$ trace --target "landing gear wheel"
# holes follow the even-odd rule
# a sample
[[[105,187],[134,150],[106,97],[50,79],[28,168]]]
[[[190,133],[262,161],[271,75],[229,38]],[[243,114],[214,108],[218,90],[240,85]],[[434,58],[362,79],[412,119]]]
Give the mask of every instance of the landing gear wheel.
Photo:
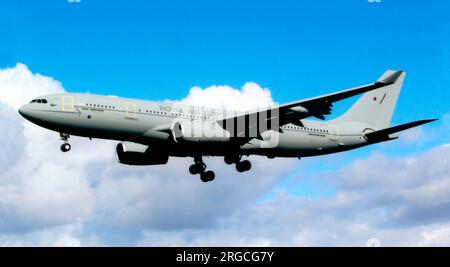
[[[197,165],[194,164],[190,166],[189,169],[190,174],[194,175],[198,174],[198,170]]]
[[[251,165],[250,161],[246,160],[239,162],[236,163],[236,170],[239,172],[245,172],[250,170],[251,169]]]
[[[200,174],[200,178],[202,182],[209,182],[215,179],[215,173],[212,171],[206,171],[207,166],[206,165],[203,161],[201,156],[197,156],[195,157],[194,158],[194,164],[193,164],[189,167],[189,171],[192,175],[199,174]]]
[[[231,165],[232,164],[240,161],[241,157],[242,156],[236,155],[226,155],[224,158],[224,160],[227,165]]]
[[[215,173],[212,171],[208,171],[201,173],[200,176],[201,181],[206,183],[207,182],[213,181],[215,177]]]
[[[60,148],[62,152],[67,152],[71,150],[71,145],[69,143],[66,143],[62,144]]]
[[[64,142],[61,146],[60,148],[62,152],[66,152],[70,151],[71,147],[71,146],[68,142],[69,136],[70,138],[69,134],[60,132],[60,139]]]
[[[204,172],[206,168],[206,165],[203,163],[200,163],[196,164],[192,164],[189,168],[189,172],[193,175],[194,175]]]

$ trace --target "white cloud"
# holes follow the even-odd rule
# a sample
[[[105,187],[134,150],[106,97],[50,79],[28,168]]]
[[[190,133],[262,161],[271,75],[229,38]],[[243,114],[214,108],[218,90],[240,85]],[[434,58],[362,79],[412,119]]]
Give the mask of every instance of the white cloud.
[[[23,153],[24,141],[23,127],[17,122],[16,111],[9,107],[5,105],[0,103],[0,122],[2,123],[2,127],[0,131],[0,169],[3,173],[9,170],[10,166],[14,165],[20,158],[14,155]]]
[[[40,246],[49,247],[53,246],[58,247],[68,247],[91,246],[99,246],[98,238],[95,235],[83,236],[83,224],[78,220],[71,224],[51,227],[44,227],[40,229],[25,232],[13,233],[0,233],[0,244],[3,246]]]
[[[161,229],[200,228],[213,226],[219,218],[225,217],[234,212],[236,208],[244,206],[264,194],[277,180],[280,174],[284,173],[292,164],[291,160],[272,160],[273,168],[265,171],[265,158],[252,157],[254,168],[252,173],[238,174],[233,166],[226,166],[221,159],[206,159],[209,168],[215,170],[217,179],[213,183],[204,184],[199,181],[198,177],[188,174],[187,169],[192,160],[180,159],[171,159],[167,166],[151,167],[151,173],[148,172],[149,168],[137,168],[132,170],[125,166],[108,167],[104,172],[104,177],[117,177],[113,179],[102,179],[98,186],[98,204],[113,220],[112,224],[138,225]]]
[[[58,145],[57,134],[44,130],[32,125],[21,118],[17,112],[17,108],[32,98],[39,95],[63,91],[60,83],[48,77],[32,73],[24,64],[18,64],[13,68],[5,69],[0,71],[0,121],[4,127],[1,132],[0,146],[2,153],[0,180],[0,216],[2,220],[0,230],[8,231],[12,229],[31,229],[47,225],[64,224],[69,223],[78,218],[89,217],[92,213],[94,203],[92,191],[85,175],[81,167],[77,166],[77,162],[63,161],[60,154],[48,153],[52,151],[56,152]]]
[[[207,107],[220,108],[228,110],[244,111],[267,107],[275,104],[272,99],[270,90],[266,88],[263,88],[259,85],[253,82],[246,82],[240,90],[235,89],[229,86],[211,86],[204,89],[197,87],[191,88],[187,97],[181,100],[181,103],[188,105],[202,106]]]
[[[191,230],[183,230],[163,232],[145,231],[138,245],[211,245],[216,246],[237,244],[241,245],[306,246],[366,246],[370,240],[379,240],[381,246],[450,246],[449,224],[450,218],[449,184],[450,178],[450,145],[442,145],[424,153],[405,158],[376,155],[352,163],[344,168],[341,173],[333,176],[322,177],[320,173],[312,179],[322,179],[336,185],[336,193],[330,197],[311,199],[293,195],[285,190],[277,190],[273,198],[242,207],[226,217],[221,219],[216,227]]]
[[[20,242],[20,236],[6,234],[18,231],[24,232],[23,238],[42,238],[55,229],[81,221],[89,225],[89,229],[171,229],[212,227],[219,218],[225,217],[236,209],[253,201],[266,192],[277,180],[280,174],[292,165],[292,160],[272,160],[273,168],[267,172],[264,165],[267,159],[253,158],[254,172],[240,175],[230,166],[226,166],[222,159],[206,158],[208,166],[216,171],[217,177],[215,183],[206,185],[200,182],[197,176],[190,176],[187,171],[192,159],[171,159],[168,166],[140,167],[131,167],[118,164],[114,157],[115,142],[83,139],[71,137],[72,151],[68,153],[60,153],[58,134],[31,124],[18,115],[17,108],[36,96],[64,91],[60,83],[51,78],[32,73],[24,64],[18,64],[13,68],[0,70],[0,111],[0,121],[7,126],[7,131],[2,131],[0,144],[2,149],[2,173],[0,173],[0,237],[3,232],[3,243],[7,243],[7,236]],[[272,103],[269,91],[251,83],[244,85],[242,91],[229,88],[219,96],[223,99],[234,99],[243,105],[248,103]],[[187,102],[202,98],[202,92],[192,94],[183,101]],[[210,90],[206,89],[203,93],[211,97]],[[244,106],[255,108],[255,104]],[[214,91],[222,92],[221,88]]]
[[[22,105],[31,100],[33,97],[46,94],[62,92],[63,88],[60,82],[56,81],[52,78],[38,74],[34,74],[29,70],[27,66],[19,62],[15,67],[11,68],[1,69],[0,74],[0,82],[1,86],[0,93],[0,102],[17,110]]]
[[[418,244],[420,246],[449,246],[450,242],[450,224],[445,224],[447,225],[442,225],[438,227],[426,230],[421,233],[422,239]]]

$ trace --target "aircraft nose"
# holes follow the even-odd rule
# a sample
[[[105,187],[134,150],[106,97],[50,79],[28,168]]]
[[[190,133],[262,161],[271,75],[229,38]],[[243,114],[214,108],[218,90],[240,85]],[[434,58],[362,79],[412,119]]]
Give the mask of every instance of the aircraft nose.
[[[30,108],[27,103],[27,105],[25,105],[21,107],[20,107],[18,111],[20,115],[27,119],[29,119],[31,116],[31,112]]]

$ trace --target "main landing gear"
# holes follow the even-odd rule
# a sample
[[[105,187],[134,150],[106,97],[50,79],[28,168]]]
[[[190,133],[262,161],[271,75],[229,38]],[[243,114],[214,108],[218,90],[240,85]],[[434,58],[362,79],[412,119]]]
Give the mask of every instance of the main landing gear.
[[[213,181],[215,177],[215,173],[212,171],[206,171],[206,165],[203,161],[201,156],[199,157],[194,157],[194,164],[189,167],[189,172],[193,175],[200,174],[200,177],[201,181],[206,183],[207,182]]]
[[[71,150],[71,146],[68,142],[68,140],[70,136],[68,134],[64,133],[60,133],[60,139],[65,142],[61,145],[61,147],[60,148],[62,152],[67,152]]]
[[[251,168],[251,162],[247,160],[245,160],[241,161],[242,157],[241,155],[228,155],[224,157],[224,160],[227,165],[236,164],[236,169],[237,171],[242,173],[243,172],[249,171]]]

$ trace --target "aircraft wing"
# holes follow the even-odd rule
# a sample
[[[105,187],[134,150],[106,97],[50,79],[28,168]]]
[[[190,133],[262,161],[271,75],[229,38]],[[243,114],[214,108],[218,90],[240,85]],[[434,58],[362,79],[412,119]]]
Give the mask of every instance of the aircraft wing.
[[[275,107],[271,107],[257,111],[249,112],[217,121],[223,128],[229,131],[233,137],[248,137],[259,138],[262,131],[257,129],[270,129],[280,131],[282,130],[278,127],[291,123],[299,126],[303,126],[300,120],[310,117],[315,117],[323,120],[325,115],[331,114],[331,110],[334,102],[349,98],[363,93],[394,84],[403,72],[401,71],[386,71],[383,76],[374,83],[367,85],[317,97],[296,101]],[[260,127],[264,122],[267,126]]]

